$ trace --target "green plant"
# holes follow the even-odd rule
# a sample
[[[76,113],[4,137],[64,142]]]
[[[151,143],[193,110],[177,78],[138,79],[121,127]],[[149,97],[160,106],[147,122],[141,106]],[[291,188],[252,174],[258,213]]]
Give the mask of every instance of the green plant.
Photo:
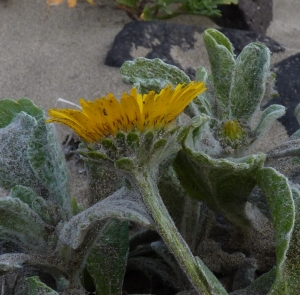
[[[131,17],[148,21],[154,19],[166,19],[178,16],[178,15],[187,14],[202,15],[210,17],[217,17],[221,16],[220,10],[217,9],[217,5],[228,4],[237,4],[239,0],[229,0],[231,1],[223,0],[184,0],[180,1],[176,0],[160,0],[150,1],[128,0],[116,0],[119,5],[119,7],[127,11],[127,12]]]
[[[221,15],[220,11],[217,7],[218,5],[237,4],[239,0],[180,0],[182,1],[174,0],[154,0],[156,1],[148,0],[115,0],[118,4],[117,7],[126,11],[131,18],[135,19],[144,20],[148,21],[154,19],[166,19],[178,16],[178,15],[187,14],[202,15],[210,17],[220,17]],[[54,6],[62,4],[64,0],[47,0],[46,4],[50,6]],[[69,8],[74,8],[77,4],[77,0],[67,0]],[[91,5],[95,4],[94,0],[85,0]]]
[[[122,294],[124,275],[132,269],[147,276],[159,278],[175,294],[235,294],[296,294],[299,290],[299,176],[299,132],[295,133],[290,139],[268,152],[251,153],[257,143],[267,132],[274,121],[285,113],[285,107],[273,105],[264,110],[257,124],[252,124],[252,118],[264,97],[271,95],[273,77],[269,71],[269,50],[262,44],[252,43],[245,47],[241,54],[235,59],[230,41],[218,31],[210,29],[205,31],[204,38],[210,61],[212,73],[208,74],[203,67],[198,68],[195,83],[176,67],[163,63],[160,59],[149,60],[142,58],[124,64],[121,69],[122,79],[135,85],[130,94],[123,94],[120,103],[112,95],[92,102],[81,100],[82,110],[50,110],[47,124],[43,111],[26,98],[15,101],[8,99],[0,101],[0,185],[10,191],[9,196],[0,198],[0,218],[2,255],[0,255],[1,287],[5,294],[82,294],[87,291],[103,294]],[[83,139],[78,151],[86,164],[90,186],[89,207],[83,208],[69,195],[66,165],[51,121],[63,123],[72,128]],[[270,266],[262,267],[262,261],[268,250],[277,260]],[[187,118],[178,117],[184,108]],[[271,230],[261,230],[263,224]]]

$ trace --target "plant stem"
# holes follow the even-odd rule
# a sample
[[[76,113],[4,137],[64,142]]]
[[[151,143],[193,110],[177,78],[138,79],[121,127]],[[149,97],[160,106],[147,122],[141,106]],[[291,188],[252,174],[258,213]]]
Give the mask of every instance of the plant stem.
[[[177,229],[161,198],[156,185],[149,174],[146,172],[133,171],[134,185],[139,192],[148,211],[154,221],[156,229],[169,249],[172,253],[192,284],[199,294],[206,295],[212,294],[208,283],[205,276],[199,267],[194,256],[191,252],[187,244]]]

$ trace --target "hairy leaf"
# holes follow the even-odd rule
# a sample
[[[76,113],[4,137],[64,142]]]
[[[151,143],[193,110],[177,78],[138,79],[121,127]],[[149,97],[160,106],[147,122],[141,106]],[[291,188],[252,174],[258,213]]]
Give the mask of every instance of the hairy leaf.
[[[23,112],[20,112],[15,115],[10,124],[0,130],[0,139],[1,143],[0,148],[0,185],[6,189],[10,189],[16,185],[22,185],[34,188],[41,188],[41,184],[35,174],[30,165],[27,153],[27,148],[32,130],[37,124],[36,120],[32,117]]]
[[[83,242],[88,233],[95,231],[102,222],[112,218],[123,220],[129,220],[141,224],[146,227],[152,228],[152,221],[139,199],[139,197],[135,192],[123,187],[117,191],[117,192],[75,216],[68,222],[64,226],[60,233],[60,240],[74,249],[77,249]],[[97,238],[97,234],[93,233],[94,238]]]
[[[264,274],[254,281],[251,285],[246,288],[247,290],[251,290],[261,292],[264,294],[267,294],[274,282],[276,277],[276,267],[273,267],[270,271]]]
[[[295,206],[293,198],[293,194],[289,184],[287,178],[272,168],[262,168],[256,175],[257,182],[267,199],[270,207],[275,229],[276,239],[276,256],[277,260],[276,267],[276,277],[275,282],[268,294],[295,294],[294,290],[299,290],[298,278],[299,272],[299,267],[292,267],[289,271],[289,268],[291,261],[297,261],[295,265],[299,265],[298,261],[293,257],[294,255],[298,256],[299,250],[296,246],[296,253],[288,253],[294,227],[295,217]],[[297,279],[295,280],[294,274],[296,274]],[[300,198],[297,194],[296,198]],[[293,273],[293,269],[295,269],[295,273]]]
[[[38,276],[33,276],[26,279],[27,282],[29,287],[29,294],[27,295],[59,295],[57,292],[52,289],[42,282],[40,280]]]
[[[35,269],[39,269],[46,273],[51,274],[56,281],[56,286],[58,291],[64,290],[68,287],[69,283],[66,277],[68,275],[65,271],[63,263],[58,259],[53,260],[53,257],[48,253],[45,255],[37,255],[37,252],[30,255],[22,253],[6,253],[1,255],[0,256],[0,275],[8,273],[8,275],[14,271],[18,271],[21,268],[25,268],[17,273],[21,274],[28,275],[28,271],[34,267]]]
[[[0,101],[0,128],[2,128],[10,124],[18,113],[22,112],[22,111],[33,117],[37,120],[43,117],[44,113],[42,109],[38,108],[32,101],[26,98],[21,98],[16,101],[11,99],[4,99]]]
[[[6,253],[1,255],[0,256],[0,274],[1,274],[15,270],[23,267],[23,263],[25,263],[29,261],[30,260],[30,256],[26,254],[20,253]]]
[[[200,115],[203,113],[210,116],[212,115],[212,102],[214,102],[210,100],[211,98],[208,93],[210,89],[209,90],[210,87],[206,87],[208,88],[208,90],[201,94],[192,101],[188,106],[185,111],[190,117],[194,117],[195,116]],[[204,67],[198,67],[196,73],[196,81],[201,81],[205,83],[207,85],[208,75]]]
[[[300,125],[300,103],[296,106],[295,111],[295,115],[298,122]]]
[[[205,202],[209,207],[223,215],[236,225],[245,226],[249,225],[249,221],[245,211],[245,207],[248,195],[250,194],[256,184],[254,176],[256,172],[262,167],[266,158],[265,154],[257,154],[248,156],[241,158],[219,158],[215,159],[206,154],[201,151],[197,152],[193,150],[193,145],[192,132],[190,132],[185,141],[183,150],[178,153],[173,164],[178,177],[183,187],[189,196],[199,201]]]
[[[203,275],[204,275],[207,282],[209,283],[211,292],[213,294],[223,295],[227,295],[228,294],[222,285],[214,275],[203,262],[200,258],[196,256],[196,260],[198,264],[198,266],[201,270]]]
[[[187,194],[181,185],[175,174],[175,172],[170,166],[169,169],[164,173],[159,182],[158,186],[160,195],[162,196],[163,201],[176,225],[176,226],[194,254],[201,240],[209,228],[210,214],[205,204],[196,200],[189,198]]]
[[[14,198],[18,198],[25,203],[34,211],[45,221],[50,224],[54,226],[58,223],[59,219],[59,217],[57,214],[56,209],[52,203],[39,196],[30,188],[24,186],[18,185],[14,187],[13,187],[10,192],[10,196]]]
[[[300,139],[297,134],[298,133],[294,133],[288,140],[281,143],[275,147],[275,148],[268,152],[268,157],[272,158],[273,159],[289,157],[294,157],[286,160],[289,161],[294,167],[296,163],[297,165],[299,161],[300,151]]]
[[[182,83],[189,83],[190,81],[189,77],[182,71],[175,66],[170,65],[165,63],[161,60],[157,58],[152,60],[140,57],[133,61],[128,61],[124,63],[120,69],[121,76],[125,82],[133,84],[142,93],[147,93],[152,90],[153,90],[157,93],[168,84],[175,86]]]
[[[207,29],[204,33],[204,41],[208,54],[211,67],[212,74],[216,97],[217,103],[217,117],[221,119],[228,119],[230,114],[230,105],[229,101],[230,91],[232,80],[232,76],[234,71],[235,63],[232,44],[230,42],[223,34],[218,31],[214,29]]]
[[[128,232],[129,221],[112,220],[108,221],[105,227],[97,244],[92,248],[86,261],[86,267],[94,282],[96,289],[96,293],[100,295],[101,294],[113,295],[122,293],[123,280],[125,273],[127,262],[127,258],[129,246],[129,230]]]
[[[257,134],[257,136],[263,136],[270,128],[273,122],[284,115],[286,110],[284,106],[274,104],[265,109],[263,112],[259,122],[255,130],[255,131]]]
[[[66,165],[64,157],[56,135],[54,124],[46,124],[44,119],[40,119],[37,125],[34,129],[31,135],[30,140],[28,143],[28,158],[37,178],[41,181],[48,190],[50,194],[50,201],[59,206],[61,216],[64,218],[68,218],[71,213],[71,205],[67,183],[68,178]]]
[[[251,43],[246,46],[237,58],[230,94],[231,110],[232,114],[230,115],[235,119],[242,119],[249,122],[254,112],[259,106],[266,90],[266,81],[269,74],[270,58],[270,51],[265,45],[258,43]]]
[[[94,161],[89,159],[87,154],[87,158],[83,158],[85,162],[88,173],[89,188],[90,192],[89,201],[89,205],[93,205],[98,202],[104,199],[113,193],[122,186],[123,180],[122,176],[110,167],[109,167],[104,163],[100,161]]]
[[[18,244],[22,247],[29,250],[35,250],[41,253],[46,252],[49,248],[50,245],[47,245],[47,238],[49,234],[49,229],[43,221],[28,205],[17,198],[7,197],[2,197],[0,200],[0,238],[4,240],[12,241]]]

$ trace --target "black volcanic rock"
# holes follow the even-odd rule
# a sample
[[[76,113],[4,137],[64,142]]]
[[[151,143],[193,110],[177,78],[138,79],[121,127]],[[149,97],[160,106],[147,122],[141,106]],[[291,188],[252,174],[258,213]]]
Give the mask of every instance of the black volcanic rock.
[[[273,0],[239,0],[238,5],[221,5],[218,7],[223,15],[219,18],[213,18],[214,21],[219,25],[223,27],[237,29],[253,31],[264,34],[269,26],[272,20],[273,16]]]
[[[151,58],[159,58],[167,63],[183,68],[179,61],[171,55],[171,50],[172,46],[178,46],[183,51],[193,50],[196,41],[194,33],[203,34],[205,29],[200,27],[155,21],[149,22],[132,22],[125,25],[121,32],[118,33],[111,48],[108,53],[105,60],[105,64],[110,66],[119,67],[126,61],[135,59],[131,54],[132,48],[145,48],[146,54],[142,57]],[[274,53],[284,51],[284,48],[274,40],[262,34],[254,32],[231,29],[220,29],[220,31],[230,39],[235,49],[235,54],[238,55],[245,46],[251,42],[257,41],[265,44]],[[192,79],[195,74],[195,69],[189,68],[186,72]]]
[[[267,105],[274,104],[281,104],[287,108],[285,115],[278,120],[284,125],[286,130],[289,135],[291,135],[300,128],[297,120],[294,114],[295,108],[300,102],[300,81],[299,77],[300,71],[300,52],[294,55],[287,58],[276,64],[272,67],[272,71],[276,73],[276,89],[279,95],[271,100]]]

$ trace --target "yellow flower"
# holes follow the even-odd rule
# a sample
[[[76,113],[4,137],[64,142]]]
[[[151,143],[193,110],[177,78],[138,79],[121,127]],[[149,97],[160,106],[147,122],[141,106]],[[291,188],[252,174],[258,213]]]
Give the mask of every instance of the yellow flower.
[[[144,11],[140,16],[140,19],[144,21],[146,20],[145,17]]]
[[[187,85],[180,84],[174,89],[169,85],[164,88],[157,94],[153,91],[143,95],[138,93],[136,89],[132,88],[130,94],[124,92],[121,98],[120,102],[110,93],[107,97],[103,97],[94,101],[86,101],[80,98],[81,111],[70,109],[50,109],[49,114],[50,118],[46,122],[56,122],[61,123],[71,128],[82,138],[88,142],[95,142],[110,135],[114,135],[120,131],[140,130],[141,132],[154,129],[158,130],[166,127],[177,118],[177,117],[194,98],[206,90],[205,86],[203,82],[192,82]]]
[[[60,5],[63,1],[64,0],[47,0],[46,3],[47,5],[52,6]],[[68,0],[68,6],[71,8],[75,7],[77,3],[77,0]],[[94,0],[85,0],[90,3],[88,4],[94,5]]]

